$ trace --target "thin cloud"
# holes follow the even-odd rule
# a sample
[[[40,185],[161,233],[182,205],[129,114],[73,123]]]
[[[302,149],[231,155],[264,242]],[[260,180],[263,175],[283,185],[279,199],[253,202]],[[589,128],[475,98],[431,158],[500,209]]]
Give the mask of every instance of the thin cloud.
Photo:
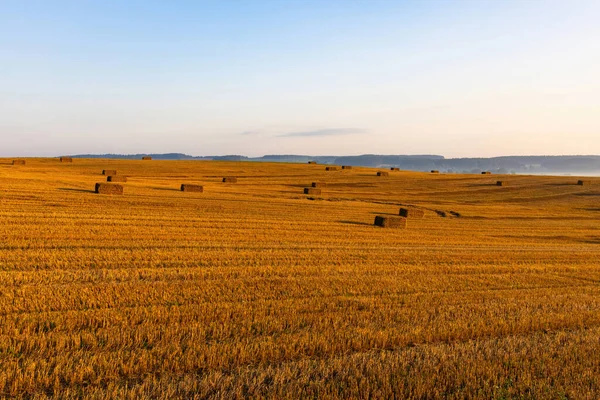
[[[239,133],[239,135],[246,136],[252,135],[256,135],[260,133],[260,131],[246,131]]]
[[[336,136],[358,134],[363,134],[368,131],[364,129],[352,128],[336,128],[334,129],[325,129],[309,131],[296,132],[292,132],[279,135],[277,137],[311,137],[332,136]]]

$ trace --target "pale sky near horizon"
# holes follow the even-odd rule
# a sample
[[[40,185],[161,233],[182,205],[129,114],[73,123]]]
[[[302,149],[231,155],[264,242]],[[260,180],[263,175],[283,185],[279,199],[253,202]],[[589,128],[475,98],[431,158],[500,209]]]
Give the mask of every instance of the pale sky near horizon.
[[[450,157],[517,155],[600,154],[600,1],[489,0],[387,1],[382,0],[124,1],[0,0],[0,156],[47,156],[88,153],[156,153],[179,152],[195,155],[334,154],[438,154]]]

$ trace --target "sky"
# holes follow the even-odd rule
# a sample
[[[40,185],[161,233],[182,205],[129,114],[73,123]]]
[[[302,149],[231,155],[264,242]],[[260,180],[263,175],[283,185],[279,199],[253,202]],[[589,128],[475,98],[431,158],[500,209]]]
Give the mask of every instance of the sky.
[[[267,154],[348,155],[365,154],[437,154],[449,157],[486,157],[508,155],[600,154],[600,0],[421,0],[219,0],[211,1],[97,0],[0,0],[0,156],[44,156],[115,153],[122,154],[179,152],[197,156],[236,154],[255,156]]]

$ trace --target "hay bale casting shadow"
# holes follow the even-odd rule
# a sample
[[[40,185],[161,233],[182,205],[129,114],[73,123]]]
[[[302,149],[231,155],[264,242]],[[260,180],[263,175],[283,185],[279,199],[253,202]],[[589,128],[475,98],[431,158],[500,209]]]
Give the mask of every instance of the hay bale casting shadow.
[[[117,171],[115,170],[103,170],[102,173],[102,175],[106,175],[113,176],[117,175]]]
[[[203,192],[203,187],[202,185],[186,184],[182,184],[180,190],[184,192]]]
[[[423,218],[424,216],[424,211],[419,209],[411,208],[400,208],[399,213],[400,216],[406,218]]]
[[[123,187],[122,185],[114,184],[100,183],[96,183],[95,188],[95,193],[102,194],[118,195],[122,195],[123,193]]]
[[[25,165],[26,163],[26,161],[24,160],[17,159],[12,161],[12,165]]]
[[[304,188],[304,194],[311,195],[321,195],[321,189],[317,188],[316,188],[310,187],[312,188]]]
[[[223,177],[222,182],[225,183],[237,183],[237,178],[235,177]]]
[[[380,215],[375,217],[374,224],[376,226],[387,228],[402,228],[400,229],[406,228],[407,223],[406,219],[401,217],[383,216]]]

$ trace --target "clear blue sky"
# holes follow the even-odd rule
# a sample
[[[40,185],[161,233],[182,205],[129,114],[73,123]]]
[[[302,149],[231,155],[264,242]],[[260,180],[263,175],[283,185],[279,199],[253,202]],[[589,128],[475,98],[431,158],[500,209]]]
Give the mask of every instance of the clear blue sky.
[[[526,154],[600,154],[600,0],[544,1],[529,0],[423,1],[340,0],[98,1],[0,0],[0,156],[44,156],[85,153],[182,152],[195,155],[240,154],[252,156],[266,154],[440,154],[451,157]]]

